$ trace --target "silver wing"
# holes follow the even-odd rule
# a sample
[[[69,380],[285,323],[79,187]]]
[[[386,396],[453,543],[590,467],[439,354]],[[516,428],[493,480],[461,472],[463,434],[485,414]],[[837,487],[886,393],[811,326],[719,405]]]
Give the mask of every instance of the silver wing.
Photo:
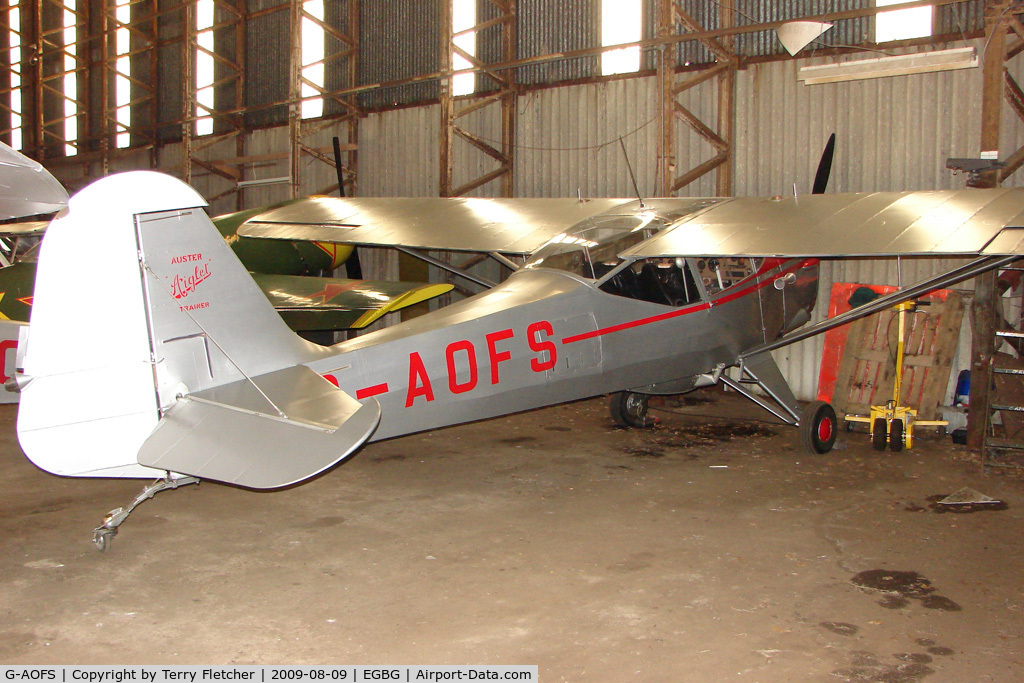
[[[56,212],[67,206],[68,194],[61,184],[37,162],[28,158],[4,144],[0,142],[0,219],[8,219]]]
[[[571,199],[381,198],[343,198],[312,197],[254,216],[237,230],[240,236],[292,240],[303,240],[460,251],[498,252],[517,254],[529,253],[579,222],[637,200],[619,199],[593,199],[581,201]]]
[[[1024,254],[1024,188],[1005,189],[999,188],[917,192],[892,192],[810,195],[801,197],[747,198],[728,200],[683,218],[651,238],[625,251],[621,256],[641,258],[677,256],[853,257],[919,255],[927,256]]]
[[[933,256],[1024,253],[1024,188],[911,192],[853,193],[763,198],[667,198],[648,200],[594,199],[583,202],[567,199],[311,198],[260,214],[243,225],[238,234],[253,237],[485,252],[530,253],[554,237],[589,225],[585,221],[601,215],[652,214],[665,229],[621,254],[627,258],[682,256],[862,257],[892,255],[928,255]]]

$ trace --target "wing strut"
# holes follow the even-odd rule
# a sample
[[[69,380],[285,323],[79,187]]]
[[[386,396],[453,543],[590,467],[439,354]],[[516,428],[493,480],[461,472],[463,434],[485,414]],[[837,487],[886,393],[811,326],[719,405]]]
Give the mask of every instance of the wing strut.
[[[825,332],[829,330],[926,294],[937,289],[943,288],[993,269],[1001,268],[1021,258],[1020,255],[998,257],[981,257],[941,275],[908,288],[896,291],[845,313],[784,336],[772,342],[757,346],[740,354],[738,360],[742,361],[761,353],[779,348]]]
[[[740,378],[736,381],[723,373],[718,379],[784,422],[791,425],[798,425],[799,417],[797,413],[798,405],[795,397],[770,353],[764,352],[749,356],[740,363]],[[774,406],[745,388],[743,384],[756,384],[777,404]]]
[[[455,275],[466,279],[487,289],[495,287],[496,283],[484,278],[469,273],[464,270],[411,248],[395,245],[395,248],[399,251],[408,254],[425,262]]]

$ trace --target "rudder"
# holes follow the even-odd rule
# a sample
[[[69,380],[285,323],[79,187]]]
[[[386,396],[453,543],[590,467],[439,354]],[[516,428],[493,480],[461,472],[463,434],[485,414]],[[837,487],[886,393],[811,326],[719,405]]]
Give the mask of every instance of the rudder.
[[[163,472],[138,464],[137,455],[165,414],[180,398],[306,362],[324,352],[289,331],[206,216],[204,200],[191,188],[174,178],[154,172],[131,172],[98,180],[71,199],[68,212],[52,223],[42,244],[28,340],[23,357],[23,389],[18,419],[18,436],[28,457],[41,468],[60,475],[145,477],[158,476]]]

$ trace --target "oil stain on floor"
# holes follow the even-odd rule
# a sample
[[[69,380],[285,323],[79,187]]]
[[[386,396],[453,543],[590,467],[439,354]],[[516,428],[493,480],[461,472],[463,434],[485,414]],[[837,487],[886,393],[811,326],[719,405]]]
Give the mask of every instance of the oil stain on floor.
[[[878,604],[888,609],[898,609],[908,606],[911,600],[918,600],[924,608],[945,611],[961,611],[961,606],[948,598],[937,594],[930,581],[916,571],[899,571],[876,569],[859,572],[850,581],[855,585],[866,590],[883,593],[884,597]]]

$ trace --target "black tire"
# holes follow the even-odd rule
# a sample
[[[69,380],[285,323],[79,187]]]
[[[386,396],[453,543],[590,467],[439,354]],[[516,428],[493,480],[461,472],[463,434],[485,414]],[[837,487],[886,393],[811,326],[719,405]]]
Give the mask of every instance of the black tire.
[[[888,435],[887,424],[885,418],[876,418],[873,423],[872,428],[872,444],[874,449],[880,451],[884,451],[886,447]]]
[[[837,434],[837,421],[835,412],[831,405],[823,401],[814,401],[808,405],[802,413],[799,425],[799,431],[801,446],[807,451],[813,454],[823,454],[828,452],[833,448]]]
[[[649,395],[624,391],[612,394],[609,405],[611,416],[616,424],[623,427],[644,428],[654,425],[654,420],[647,417],[649,400]]]
[[[889,436],[889,447],[892,452],[901,452],[904,448],[904,425],[902,421],[898,419],[893,419],[890,425]]]

